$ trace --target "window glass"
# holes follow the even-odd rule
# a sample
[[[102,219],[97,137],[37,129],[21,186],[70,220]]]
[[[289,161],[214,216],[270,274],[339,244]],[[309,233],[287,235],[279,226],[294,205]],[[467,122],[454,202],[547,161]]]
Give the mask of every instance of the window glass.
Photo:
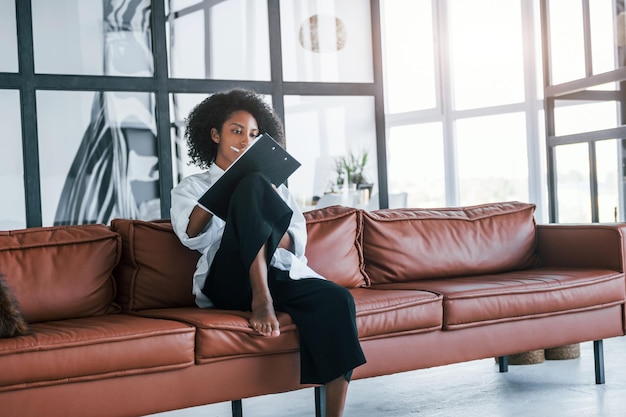
[[[588,145],[587,143],[574,144],[557,146],[554,148],[556,163],[557,197],[557,214],[559,223],[588,223],[592,221],[591,212],[591,201],[589,175],[590,171]]]
[[[614,13],[616,17],[614,27],[618,58],[617,59],[617,64],[616,66],[620,67],[626,65],[626,9],[624,0],[615,0],[615,11]]]
[[[170,76],[176,78],[270,80],[270,63],[268,17],[267,3],[255,0],[229,0],[218,2],[203,2],[200,7],[194,7],[183,9],[169,17],[168,22]]]
[[[3,39],[0,43],[0,55],[3,59],[0,59],[0,72],[18,72],[17,39],[15,0],[0,0],[0,39]]]
[[[528,188],[529,181],[528,170],[527,137],[524,113],[519,113],[506,114],[460,120],[456,122],[457,140],[457,154],[460,188],[461,205],[471,205],[497,201],[508,201],[512,200],[529,201]]]
[[[562,0],[549,0],[550,49],[551,71],[551,85],[554,85],[585,77],[584,46],[582,9],[582,1]]]
[[[616,37],[615,26],[616,19],[613,4],[613,0],[594,0],[589,2],[590,12],[591,36],[592,59],[593,73],[596,74],[607,72],[616,68],[616,48],[615,41]]]
[[[616,102],[591,102],[572,105],[558,105],[564,101],[559,101],[554,111],[555,131],[557,136],[605,129],[617,127],[618,123],[617,117],[618,111]]]
[[[615,82],[610,82],[608,83],[603,84],[599,84],[592,86],[588,87],[587,90],[608,91],[618,91],[619,89],[619,83]]]
[[[454,103],[455,109],[465,109],[521,102],[524,100],[524,86],[521,11],[519,0],[450,0],[450,26],[452,79]]]
[[[337,170],[336,162],[340,157],[361,156],[367,151],[367,159],[364,168],[364,184],[374,184],[370,194],[376,192],[378,175],[377,168],[374,103],[374,97],[332,96],[285,96],[285,120],[287,149],[303,165],[289,178],[289,188],[304,201],[310,202],[314,196],[318,197],[340,190],[336,180],[342,173]]]
[[[108,223],[115,218],[134,218],[149,220],[161,218],[160,209],[157,147],[154,112],[154,95],[149,93],[109,92],[37,91],[37,104],[42,200],[42,225],[65,224]]]
[[[169,76],[175,78],[197,78],[201,79],[208,78],[208,73],[207,64],[205,58],[205,37],[197,34],[204,32],[205,22],[205,17],[202,10],[196,10],[192,13],[177,16],[174,20],[170,20],[168,24],[169,66]]]
[[[387,0],[382,3],[383,25],[383,60],[385,80],[385,100],[387,107],[387,112],[396,113],[426,109],[436,107],[436,89],[434,52],[433,21],[432,2],[428,0]]]
[[[189,7],[201,5],[204,1],[205,0],[168,0],[170,1],[166,1],[166,7],[170,7],[172,11],[178,11],[182,9],[189,8]]]
[[[539,5],[536,1],[533,9],[534,14],[533,18],[534,20],[532,29],[535,42],[534,47],[535,53],[534,70],[536,82],[536,94],[539,99],[543,99],[544,93],[543,55],[542,39],[541,28],[541,13]]]
[[[535,213],[535,218],[538,223],[545,223],[549,222],[549,198],[547,176],[548,167],[547,166],[547,154],[545,120],[545,112],[542,108],[538,113],[537,134],[537,139],[532,139],[532,135],[529,135],[529,172],[530,184],[529,182],[530,202],[536,203],[537,207]]]
[[[619,219],[619,156],[619,147],[621,140],[612,140],[596,141],[596,159],[598,188],[599,222],[617,222]]]
[[[35,72],[40,73],[131,76],[153,76],[153,63],[150,26],[150,1],[119,2],[114,0],[32,0]]]
[[[15,90],[0,90],[0,123],[2,127],[3,143],[0,155],[0,188],[3,194],[2,200],[3,204],[0,204],[0,230],[20,229],[26,227],[25,209],[24,178],[21,135],[21,121],[19,91]]]
[[[173,131],[171,133],[173,152],[173,164],[172,164],[174,179],[174,185],[178,184],[182,179],[188,176],[203,171],[198,167],[191,164],[188,155],[188,150],[184,135],[186,119],[192,109],[210,94],[170,94],[170,118]]]
[[[394,127],[389,130],[387,141],[388,179],[389,193],[408,192],[407,202],[409,207],[444,207],[446,203],[445,192],[446,188],[445,179],[444,154],[442,130],[442,124],[438,122]]]
[[[372,43],[371,20],[369,3],[358,0],[335,0],[301,1],[280,1],[281,38],[283,57],[283,77],[287,81],[326,82],[373,82]]]

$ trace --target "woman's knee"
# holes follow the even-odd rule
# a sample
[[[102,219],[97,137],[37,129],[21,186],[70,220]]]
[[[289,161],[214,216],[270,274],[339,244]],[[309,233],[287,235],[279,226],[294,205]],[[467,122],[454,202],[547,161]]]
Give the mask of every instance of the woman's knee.
[[[261,199],[271,191],[272,191],[271,184],[268,178],[263,174],[256,172],[252,172],[243,177],[238,183],[231,196],[231,201],[238,201],[242,198],[244,202],[250,202],[254,199]],[[247,204],[241,204],[242,208],[247,211]]]
[[[352,295],[348,289],[344,287],[329,281],[332,285],[328,285],[328,292],[327,296],[329,300],[335,305],[346,305],[350,310],[355,311],[355,304],[354,299]]]

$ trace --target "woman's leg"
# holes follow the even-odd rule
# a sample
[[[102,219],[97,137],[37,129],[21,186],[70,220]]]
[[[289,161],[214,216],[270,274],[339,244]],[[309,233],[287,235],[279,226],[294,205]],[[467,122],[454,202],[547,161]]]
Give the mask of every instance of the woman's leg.
[[[326,386],[326,417],[342,417],[349,383],[345,376],[343,375],[325,384]]]
[[[267,282],[269,260],[287,229],[293,212],[280,197],[265,177],[259,174],[251,174],[241,180],[231,198],[228,216],[221,243],[211,266],[203,291],[218,308],[244,310],[252,311],[251,326],[265,336],[278,333],[278,324]]]
[[[296,280],[289,279],[289,272],[270,268],[269,286],[276,310],[287,312],[291,317],[299,332],[301,359],[301,383],[306,384],[325,384],[339,377],[349,377],[352,370],[366,361],[360,345],[356,323],[356,310],[353,297],[347,289],[327,280],[312,278]]]
[[[253,261],[250,267],[250,276],[252,295],[251,307],[252,313],[251,317],[249,321],[253,329],[264,336],[276,336],[280,335],[279,324],[273,305],[273,300],[268,287],[268,269],[266,251],[266,244],[264,244]]]
[[[297,327],[300,335],[301,379],[302,384],[326,384],[326,409],[328,417],[341,416],[344,407],[351,371],[366,361],[359,343],[356,325],[356,311],[353,298],[348,290],[330,281],[313,278],[297,280],[290,279],[287,272],[270,268],[269,285],[277,310],[289,313]]]

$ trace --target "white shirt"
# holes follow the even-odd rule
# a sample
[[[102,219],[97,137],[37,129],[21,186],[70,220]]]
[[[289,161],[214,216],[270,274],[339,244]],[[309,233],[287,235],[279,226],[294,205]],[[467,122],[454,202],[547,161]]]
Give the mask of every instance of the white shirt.
[[[184,245],[193,250],[198,250],[202,254],[197,263],[193,279],[193,293],[196,298],[196,304],[200,307],[209,307],[214,305],[201,290],[204,286],[210,266],[220,245],[225,225],[225,221],[216,216],[212,217],[202,232],[195,237],[189,237],[186,232],[191,212],[197,204],[197,200],[223,175],[224,171],[213,162],[208,171],[186,177],[171,191],[171,206],[170,214],[174,231]],[[278,248],[273,255],[269,265],[289,272],[290,279],[315,278],[324,278],[308,267],[304,253],[307,239],[305,218],[295,200],[286,187],[282,185],[277,188],[279,195],[293,211],[288,231],[293,242],[293,253],[283,248]]]

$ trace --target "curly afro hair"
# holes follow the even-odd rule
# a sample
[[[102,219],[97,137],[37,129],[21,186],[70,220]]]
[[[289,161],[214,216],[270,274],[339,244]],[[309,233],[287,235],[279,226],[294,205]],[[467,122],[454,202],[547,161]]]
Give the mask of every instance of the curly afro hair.
[[[254,91],[238,88],[223,92],[215,93],[196,105],[189,115],[186,120],[185,138],[189,148],[188,153],[192,163],[206,170],[214,162],[217,152],[217,144],[210,139],[211,128],[215,128],[221,134],[224,123],[237,111],[248,111],[256,120],[260,133],[266,133],[273,137],[281,146],[285,146],[283,126],[273,108],[263,101],[261,97]]]

